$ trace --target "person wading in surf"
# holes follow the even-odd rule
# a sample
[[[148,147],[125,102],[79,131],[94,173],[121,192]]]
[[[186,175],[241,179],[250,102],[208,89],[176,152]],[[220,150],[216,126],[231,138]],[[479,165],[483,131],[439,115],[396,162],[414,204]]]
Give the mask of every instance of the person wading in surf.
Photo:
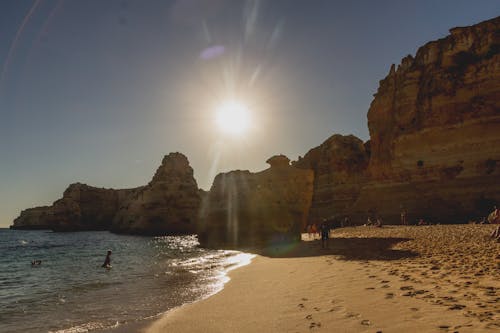
[[[112,252],[113,251],[109,250],[107,251],[107,255],[103,264],[101,267],[108,268],[112,267],[111,266],[111,259],[110,259]]]

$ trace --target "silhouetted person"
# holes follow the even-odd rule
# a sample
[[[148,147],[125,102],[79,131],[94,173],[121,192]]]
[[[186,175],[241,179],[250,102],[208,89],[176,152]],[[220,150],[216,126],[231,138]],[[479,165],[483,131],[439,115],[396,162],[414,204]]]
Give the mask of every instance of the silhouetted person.
[[[495,239],[500,242],[500,226],[497,226],[493,231],[490,236],[491,238]]]
[[[401,224],[403,225],[407,225],[407,220],[406,216],[407,214],[405,210],[402,210],[401,213]]]
[[[322,248],[328,248],[328,244],[329,234],[330,229],[327,223],[325,222],[323,222],[320,227],[321,239],[321,244]]]
[[[110,257],[112,253],[112,252],[113,251],[109,250],[107,251],[107,255],[103,264],[102,267],[106,268],[110,268],[111,266],[111,261]]]

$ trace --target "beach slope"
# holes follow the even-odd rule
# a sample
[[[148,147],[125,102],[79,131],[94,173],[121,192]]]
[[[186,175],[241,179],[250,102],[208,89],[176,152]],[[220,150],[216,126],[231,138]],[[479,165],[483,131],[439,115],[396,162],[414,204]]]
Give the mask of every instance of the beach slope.
[[[272,257],[267,253],[257,256],[250,265],[230,272],[230,280],[221,292],[204,300],[171,311],[142,331],[147,333],[168,332],[345,332],[492,332],[500,329],[500,309],[498,293],[500,244],[487,238],[492,226],[463,225],[459,226],[391,227],[378,228],[364,227],[338,229],[332,233],[328,250],[321,249],[319,242],[303,242],[294,248],[277,250]]]

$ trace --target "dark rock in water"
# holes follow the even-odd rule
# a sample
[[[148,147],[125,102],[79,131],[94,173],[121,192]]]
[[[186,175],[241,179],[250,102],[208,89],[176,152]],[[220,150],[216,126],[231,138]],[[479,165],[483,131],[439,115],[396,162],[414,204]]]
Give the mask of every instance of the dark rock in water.
[[[289,165],[288,159],[284,156],[277,156],[268,160],[272,167],[259,173],[252,173],[248,171],[233,171],[217,175],[210,191],[202,203],[200,214],[199,241],[204,246],[215,247],[238,248],[256,246],[264,246],[274,242],[278,242],[300,238],[300,234],[305,226],[312,197],[313,185],[313,172],[309,170],[302,170]]]
[[[193,171],[186,157],[179,153],[171,153],[165,157],[150,183],[137,191],[133,195],[123,202],[115,216],[111,227],[111,231],[124,233],[158,235],[173,234],[189,234],[196,233],[198,210],[201,199],[201,193],[193,176]]]

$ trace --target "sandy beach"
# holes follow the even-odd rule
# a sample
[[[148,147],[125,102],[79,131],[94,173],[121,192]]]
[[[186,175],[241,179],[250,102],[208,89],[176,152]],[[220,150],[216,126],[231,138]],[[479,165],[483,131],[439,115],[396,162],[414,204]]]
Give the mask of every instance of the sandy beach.
[[[204,300],[175,309],[141,330],[145,333],[172,332],[382,332],[492,332],[500,330],[500,299],[498,292],[500,285],[500,244],[487,238],[494,226],[488,225],[452,225],[414,227],[355,227],[338,229],[332,232],[328,250],[321,249],[319,241],[303,242],[294,247],[269,249],[255,258],[251,264],[230,272],[230,280],[221,292]]]

